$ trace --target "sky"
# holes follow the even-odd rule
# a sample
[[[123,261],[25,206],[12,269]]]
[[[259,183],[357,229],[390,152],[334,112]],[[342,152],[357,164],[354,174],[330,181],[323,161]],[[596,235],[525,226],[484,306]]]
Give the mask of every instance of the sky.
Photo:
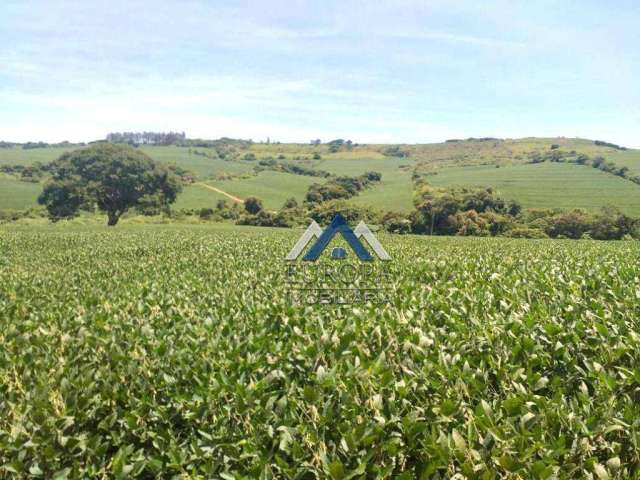
[[[343,138],[362,143],[430,143],[452,138],[483,137],[567,136],[604,140],[640,148],[640,4],[637,0],[435,1],[354,1],[346,0],[302,1],[24,1],[2,0],[0,7],[0,141],[91,141],[114,131],[184,131],[189,138],[218,138],[223,136],[259,140],[307,142]]]

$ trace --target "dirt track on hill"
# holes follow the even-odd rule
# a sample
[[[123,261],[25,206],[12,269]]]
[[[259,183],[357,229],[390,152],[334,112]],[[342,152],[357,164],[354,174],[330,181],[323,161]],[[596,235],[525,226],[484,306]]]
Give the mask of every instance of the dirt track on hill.
[[[238,203],[244,203],[244,200],[240,198],[230,194],[220,189],[204,183],[202,182],[196,182],[196,184],[215,192],[221,194]]]

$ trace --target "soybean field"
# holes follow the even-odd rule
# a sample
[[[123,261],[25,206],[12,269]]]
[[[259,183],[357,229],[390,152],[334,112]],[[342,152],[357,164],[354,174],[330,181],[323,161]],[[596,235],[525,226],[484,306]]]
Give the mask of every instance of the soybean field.
[[[393,295],[388,305],[293,305],[287,302],[282,278],[284,258],[302,231],[207,225],[124,225],[116,230],[93,226],[17,226],[0,228],[0,478],[290,478],[311,479],[406,478],[637,478],[640,471],[640,249],[635,241],[614,242],[426,237],[377,235],[393,259]]]

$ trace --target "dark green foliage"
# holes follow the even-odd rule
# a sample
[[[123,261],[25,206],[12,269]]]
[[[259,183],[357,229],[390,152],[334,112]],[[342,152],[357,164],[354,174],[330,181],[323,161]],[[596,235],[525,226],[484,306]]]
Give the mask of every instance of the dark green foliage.
[[[298,207],[298,203],[296,199],[292,197],[288,199],[284,202],[283,209],[289,209],[296,208]]]
[[[87,196],[82,186],[74,179],[66,178],[47,182],[44,187],[42,194],[38,197],[38,203],[46,206],[51,221],[55,222],[59,220],[71,218],[77,215],[79,209],[84,206],[89,207],[86,203]]]
[[[490,189],[472,191],[451,189],[443,192],[424,185],[416,200],[416,209],[411,216],[412,231],[415,233],[445,235],[496,235],[504,233],[513,222],[513,217],[517,216],[521,210],[520,206],[515,202],[507,203]]]
[[[210,208],[201,208],[199,212],[199,217],[204,220],[208,220],[212,218],[213,217],[215,213],[214,209]]]
[[[410,220],[403,215],[399,213],[395,212],[387,212],[382,218],[382,222],[383,228],[387,231],[391,233],[402,234],[406,234],[411,233],[411,224]]]
[[[558,213],[547,220],[545,231],[551,237],[556,237],[578,239],[586,235],[590,238],[601,240],[618,240],[628,235],[634,234],[638,221],[621,213],[620,211],[613,207],[609,207],[601,210],[599,214],[593,215],[580,210]]]
[[[288,228],[292,226],[292,224],[289,220],[285,212],[272,213],[264,210],[260,210],[255,214],[242,215],[236,222],[237,225],[246,225],[266,227],[275,227]]]
[[[589,234],[593,239],[602,240],[619,240],[629,235],[635,235],[637,227],[640,223],[639,221],[621,213],[616,207],[604,207],[598,214],[594,215]]]
[[[398,145],[391,145],[384,148],[381,153],[386,156],[390,157],[394,157],[403,158],[409,157],[409,152]]]
[[[627,150],[627,148],[618,145],[613,143],[597,140],[593,142],[595,143],[594,144],[598,146],[602,146],[611,148],[619,150]]]
[[[168,227],[129,230],[52,229],[28,231],[6,228],[0,237],[2,280],[0,287],[0,478],[157,478],[440,479],[636,478],[640,462],[637,438],[640,338],[637,333],[639,248],[629,242],[566,242],[453,238],[379,237],[393,259],[394,294],[388,307],[307,308],[286,302],[282,260],[299,236],[299,231]]]
[[[29,142],[22,144],[22,148],[26,150],[30,149],[45,148],[49,147],[48,143],[43,142],[39,141],[41,142]]]
[[[271,170],[305,176],[318,177],[330,177],[331,173],[323,170],[319,170],[296,163],[286,162],[279,162],[272,158],[268,158],[260,160],[254,170],[258,172],[265,170]]]
[[[127,146],[107,144],[99,144],[64,154],[51,165],[52,177],[46,184],[37,202],[46,206],[52,221],[75,216],[81,208],[91,210],[95,207],[108,214],[108,226],[116,225],[120,217],[131,208],[138,207],[145,211],[163,209],[173,202],[181,189],[178,179],[164,166],[154,161],[142,152]]]
[[[341,149],[346,143],[344,139],[337,139],[329,142],[327,142],[328,148],[330,153],[335,153],[341,150]],[[349,148],[351,145],[351,141],[348,142]]]
[[[261,200],[255,197],[247,197],[244,202],[244,208],[248,214],[254,215],[263,210],[263,205]]]
[[[347,177],[345,176],[335,177],[323,184],[311,184],[305,197],[305,202],[311,205],[331,200],[342,199],[346,199],[355,196],[362,190],[368,187],[372,183],[378,183],[381,179],[381,174],[377,172],[366,172],[365,174],[355,177]]]

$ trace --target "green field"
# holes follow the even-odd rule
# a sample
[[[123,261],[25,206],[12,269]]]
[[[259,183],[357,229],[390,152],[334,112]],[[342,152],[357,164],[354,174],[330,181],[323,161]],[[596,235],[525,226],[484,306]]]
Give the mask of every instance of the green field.
[[[254,196],[262,199],[266,208],[275,210],[280,209],[286,200],[292,197],[301,202],[304,198],[309,186],[313,183],[320,183],[325,182],[323,178],[296,175],[285,173],[270,171],[262,171],[257,176],[246,179],[238,180],[216,181],[206,182],[225,191],[233,195],[243,199],[250,196]]]
[[[560,163],[541,163],[498,168],[494,166],[460,167],[441,168],[436,175],[429,177],[429,182],[436,186],[494,187],[504,198],[517,200],[526,208],[559,208],[563,209],[580,208],[592,210],[608,205],[614,205],[629,215],[640,216],[640,186],[629,181],[600,171],[591,167]]]
[[[37,205],[37,198],[42,190],[42,185],[37,183],[23,182],[18,180],[14,177],[0,173],[0,201],[1,209],[15,210],[19,210],[31,207]]]
[[[549,241],[379,235],[392,257],[393,302],[385,307],[366,304],[353,307],[297,306],[286,302],[283,257],[297,239],[299,231],[223,226],[136,226],[124,224],[116,229],[59,224],[39,227],[0,226],[0,477],[7,478],[508,478],[634,478],[640,467],[640,336],[638,332],[640,314],[639,249],[637,242]]]
[[[214,208],[219,200],[229,200],[223,195],[207,189],[200,185],[191,185],[184,187],[183,192],[178,197],[176,202],[173,207],[177,209],[189,209],[210,208]]]
[[[254,169],[260,159],[285,157],[279,161],[296,163],[342,176],[358,176],[369,170],[382,173],[382,182],[348,201],[353,204],[370,207],[376,210],[406,212],[412,210],[413,188],[411,177],[416,164],[439,173],[427,179],[435,186],[491,186],[499,190],[505,197],[519,201],[526,207],[595,209],[603,205],[615,205],[631,215],[640,215],[640,185],[591,168],[572,165],[528,164],[532,153],[546,154],[556,144],[561,151],[603,156],[620,167],[626,166],[635,174],[640,175],[640,150],[623,151],[595,145],[591,140],[559,138],[525,138],[505,141],[468,141],[399,146],[410,156],[403,158],[383,156],[386,145],[357,145],[331,153],[327,144],[315,146],[304,144],[255,144],[236,148],[235,154],[223,159],[218,158],[214,148],[142,146],[142,150],[160,162],[177,165],[193,173],[197,181],[202,181],[241,198],[257,195],[270,210],[279,209],[287,198],[303,199],[308,186],[320,178],[266,171],[256,175]],[[31,185],[25,186],[15,177],[4,177],[0,182],[0,210],[27,208],[34,205],[39,189]],[[24,150],[16,147],[0,149],[0,165],[30,165],[37,161],[45,163],[56,158],[66,150],[62,147]],[[196,186],[188,186],[176,204],[176,208],[196,208],[209,207],[223,196]],[[258,161],[243,160],[247,153],[253,153]],[[322,157],[318,160],[312,157],[316,153]]]

